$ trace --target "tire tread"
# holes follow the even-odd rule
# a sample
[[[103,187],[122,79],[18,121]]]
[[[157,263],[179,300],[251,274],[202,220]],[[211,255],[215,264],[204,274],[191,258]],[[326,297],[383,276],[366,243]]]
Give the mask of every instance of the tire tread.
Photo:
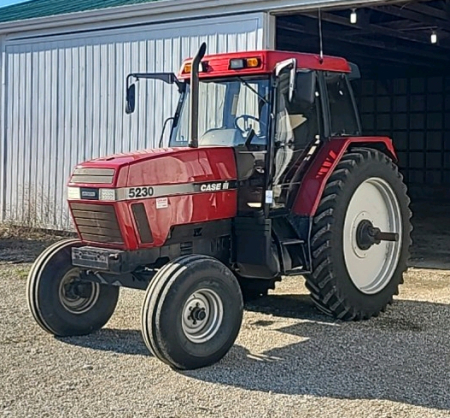
[[[410,223],[411,213],[409,206],[410,200],[406,193],[407,189],[403,181],[403,177],[399,171],[397,165],[385,154],[374,149],[360,148],[355,148],[343,156],[330,177],[324,190],[322,198],[313,221],[313,225],[311,237],[311,247],[313,270],[312,274],[306,275],[306,286],[311,293],[312,299],[319,309],[327,314],[343,320],[352,320],[367,319],[372,316],[377,316],[380,312],[356,312],[347,299],[338,297],[338,279],[334,272],[329,255],[332,250],[330,243],[330,239],[333,233],[332,226],[335,220],[333,215],[336,208],[336,200],[342,193],[348,180],[352,175],[354,170],[369,160],[374,160],[386,165],[386,169],[391,170],[395,173],[398,181],[402,183],[402,188],[403,195],[399,199],[404,199],[408,207],[408,222],[410,226],[407,235],[407,246],[411,245],[411,235],[412,228]],[[407,268],[407,257],[399,259],[400,275],[399,284],[403,283],[403,273]],[[387,306],[383,306],[379,311],[384,311]],[[391,297],[386,305],[393,302]],[[398,285],[394,292],[398,295]]]

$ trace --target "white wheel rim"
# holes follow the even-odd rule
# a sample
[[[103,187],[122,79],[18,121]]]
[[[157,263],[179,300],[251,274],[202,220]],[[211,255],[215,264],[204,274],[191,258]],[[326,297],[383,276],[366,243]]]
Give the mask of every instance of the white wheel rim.
[[[182,329],[187,339],[194,343],[205,343],[214,337],[217,333],[223,321],[223,302],[216,292],[210,289],[201,289],[190,295],[185,304],[182,313]]]
[[[74,268],[69,270],[62,279],[59,286],[59,298],[60,302],[67,311],[73,314],[78,315],[82,314],[90,310],[96,303],[99,297],[100,291],[100,285],[97,283],[88,283],[91,287],[89,297],[83,297],[71,293],[70,287],[75,281],[79,280],[79,268]]]
[[[359,290],[366,294],[374,294],[379,292],[387,286],[391,279],[397,266],[402,244],[402,221],[401,212],[397,197],[389,184],[383,179],[374,177],[366,180],[356,189],[349,203],[345,218],[343,239],[344,257],[347,270],[352,281]],[[383,232],[391,232],[398,233],[398,241],[394,242],[388,241],[382,241],[378,244],[374,244],[368,250],[362,250],[357,244],[357,227],[363,219],[371,222],[373,226],[378,228]]]

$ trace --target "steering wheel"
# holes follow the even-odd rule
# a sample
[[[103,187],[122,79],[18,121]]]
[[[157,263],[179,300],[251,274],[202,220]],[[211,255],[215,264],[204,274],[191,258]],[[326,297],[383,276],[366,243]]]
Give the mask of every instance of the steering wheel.
[[[248,134],[252,128],[250,124],[249,123],[250,120],[253,120],[259,123],[260,123],[259,119],[254,116],[245,114],[243,114],[235,118],[234,124],[236,128],[240,130],[243,134]],[[238,121],[243,118],[244,125],[243,129],[239,126]]]

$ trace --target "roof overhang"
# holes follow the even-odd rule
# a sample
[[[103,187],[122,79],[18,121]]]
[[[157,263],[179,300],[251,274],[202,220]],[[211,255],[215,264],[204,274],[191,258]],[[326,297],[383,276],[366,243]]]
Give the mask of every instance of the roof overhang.
[[[141,24],[159,22],[163,20],[176,20],[218,15],[237,14],[265,11],[275,13],[286,12],[292,10],[306,10],[321,7],[356,6],[360,5],[385,3],[385,0],[258,0],[161,0],[161,1],[145,3],[65,14],[1,23],[0,28],[0,35],[30,32],[52,29],[56,32],[62,27],[72,29],[78,26],[94,25],[98,27],[100,23],[107,28],[121,24]]]

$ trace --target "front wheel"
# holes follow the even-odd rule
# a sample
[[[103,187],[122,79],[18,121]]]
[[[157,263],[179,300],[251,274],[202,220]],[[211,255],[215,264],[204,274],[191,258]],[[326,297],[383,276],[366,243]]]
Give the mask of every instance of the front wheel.
[[[168,263],[156,274],[147,290],[142,309],[142,332],[145,343],[151,352],[158,358],[174,368],[187,370],[208,366],[220,360],[230,349],[239,333],[243,314],[243,301],[238,282],[233,273],[219,261],[210,257],[198,255],[193,255],[180,258]]]
[[[396,166],[389,157],[381,152],[371,149],[357,149],[346,154],[339,163],[327,183],[313,223],[311,242],[313,273],[305,277],[313,300],[320,309],[326,313],[341,319],[350,320],[366,319],[378,315],[392,300],[402,282],[411,243],[410,235],[411,231],[409,201],[404,184]]]
[[[101,285],[97,283],[81,281],[79,276],[80,270],[71,264],[71,248],[82,245],[78,240],[68,239],[56,243],[43,252],[35,261],[28,276],[27,285],[27,299],[29,308],[36,322],[46,331],[57,336],[71,336],[88,334],[101,328],[111,317],[115,309],[118,299],[119,287]]]

